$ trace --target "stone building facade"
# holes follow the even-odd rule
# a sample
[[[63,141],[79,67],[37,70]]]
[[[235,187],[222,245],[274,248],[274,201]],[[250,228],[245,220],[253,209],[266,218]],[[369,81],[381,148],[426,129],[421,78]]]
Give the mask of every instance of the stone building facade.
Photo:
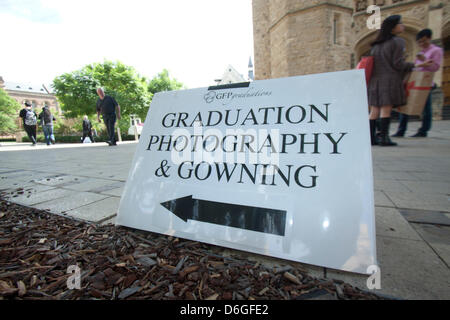
[[[401,36],[406,40],[407,60],[412,61],[418,51],[415,36],[420,29],[429,28],[433,31],[433,43],[445,48],[444,66],[434,75],[438,88],[433,95],[436,119],[444,116],[443,105],[450,105],[450,0],[257,0],[252,0],[253,9],[255,80],[353,69],[361,57],[369,51],[371,43],[379,30],[367,28],[367,20],[373,13],[366,13],[367,6],[376,5],[381,9],[381,20],[393,14],[402,14],[405,31]]]
[[[0,76],[0,88],[4,89],[9,96],[14,99],[23,107],[26,101],[32,104],[32,109],[39,114],[45,105],[49,106],[51,112],[55,115],[62,116],[62,113],[55,95],[54,95],[43,85],[33,85],[22,83],[18,83],[6,81]],[[22,141],[22,138],[25,134],[23,130],[20,131],[15,134],[17,141]],[[17,125],[22,129],[23,125],[21,120],[19,119],[19,115],[17,115]]]
[[[215,80],[217,86],[218,85],[222,85],[234,83],[244,82],[246,81],[242,75],[232,66],[228,65],[221,78]]]
[[[22,83],[18,83],[5,81],[0,75],[0,87],[6,91],[8,95],[17,101],[23,108],[26,101],[32,104],[32,109],[37,112],[40,112],[45,105],[49,106],[52,113],[60,115],[61,113],[56,97],[43,85],[33,85]]]

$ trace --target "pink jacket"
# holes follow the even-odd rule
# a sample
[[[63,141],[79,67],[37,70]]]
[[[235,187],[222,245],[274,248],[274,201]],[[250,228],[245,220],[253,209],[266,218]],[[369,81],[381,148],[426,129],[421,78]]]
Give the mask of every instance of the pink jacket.
[[[443,56],[443,49],[433,44],[429,44],[431,45],[426,49],[419,52],[425,56],[425,61],[429,60],[433,60],[433,64],[431,66],[427,67],[421,67],[416,69],[419,71],[424,71],[435,72],[439,69],[442,62]],[[419,64],[425,62],[418,59],[416,59],[415,64]]]

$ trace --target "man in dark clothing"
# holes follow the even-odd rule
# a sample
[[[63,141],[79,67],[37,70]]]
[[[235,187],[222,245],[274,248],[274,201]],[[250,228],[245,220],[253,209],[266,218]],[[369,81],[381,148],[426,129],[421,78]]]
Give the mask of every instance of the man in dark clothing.
[[[94,139],[92,133],[92,127],[91,123],[88,118],[87,115],[85,115],[83,121],[83,133],[82,142],[84,142],[85,138],[88,136],[90,139],[92,143],[94,143]]]
[[[41,123],[43,130],[44,135],[47,145],[54,144],[55,144],[55,140],[53,132],[53,123],[56,119],[55,118],[52,114],[48,106],[46,105],[45,105],[42,111],[39,115],[39,119]]]
[[[32,146],[35,146],[37,143],[36,137],[37,115],[32,109],[32,105],[28,102],[25,102],[25,108],[21,110],[19,115],[23,120],[23,122],[24,128],[29,138],[32,142]]]
[[[109,139],[107,142],[110,146],[117,145],[116,142],[114,128],[116,117],[119,121],[121,118],[120,107],[114,98],[108,95],[105,95],[103,88],[98,88],[97,93],[99,97],[96,108],[97,110],[97,117],[99,122],[101,122],[100,117],[100,112],[106,127]]]

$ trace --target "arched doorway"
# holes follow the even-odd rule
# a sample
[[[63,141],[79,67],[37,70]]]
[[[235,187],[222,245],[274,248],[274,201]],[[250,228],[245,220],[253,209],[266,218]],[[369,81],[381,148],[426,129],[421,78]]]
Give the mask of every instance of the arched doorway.
[[[357,42],[354,49],[354,52],[356,59],[357,62],[360,61],[361,57],[365,56],[369,54],[371,48],[370,44],[374,41],[376,37],[378,32],[374,31],[358,41]]]
[[[419,30],[413,27],[405,26],[405,31],[399,36],[404,39],[406,48],[405,53],[406,60],[412,62],[415,60],[415,56],[418,51],[418,47],[416,43],[416,35]],[[355,44],[354,50],[356,61],[360,60],[362,56],[369,54],[371,48],[371,44],[375,39],[379,31],[375,31],[366,35]]]

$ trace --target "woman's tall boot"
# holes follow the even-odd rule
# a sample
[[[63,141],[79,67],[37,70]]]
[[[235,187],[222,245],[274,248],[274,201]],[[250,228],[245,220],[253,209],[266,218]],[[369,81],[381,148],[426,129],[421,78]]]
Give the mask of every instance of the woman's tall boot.
[[[376,135],[376,120],[369,120],[370,126],[370,131],[371,145],[378,145],[379,143],[379,142]]]
[[[390,117],[388,118],[381,118],[380,121],[380,132],[381,130],[380,139],[380,143],[378,143],[382,146],[395,146],[398,144],[390,140],[389,133],[390,122],[391,118]]]

